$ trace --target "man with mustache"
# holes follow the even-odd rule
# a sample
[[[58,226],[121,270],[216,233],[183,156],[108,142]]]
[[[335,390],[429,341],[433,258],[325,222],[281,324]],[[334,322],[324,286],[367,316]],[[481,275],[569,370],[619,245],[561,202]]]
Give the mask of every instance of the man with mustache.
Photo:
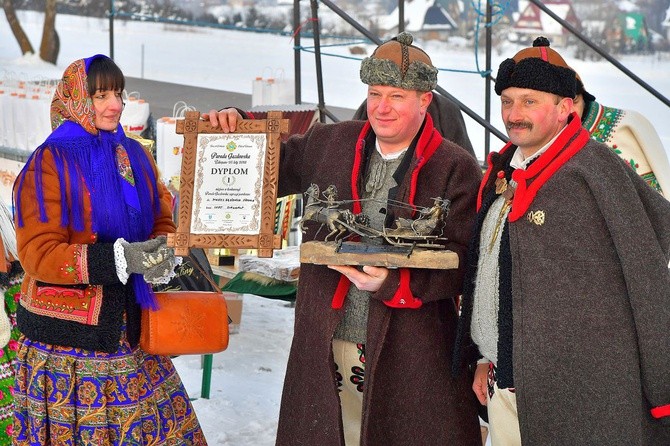
[[[577,86],[575,74],[544,37],[500,65],[494,91],[501,97],[502,118],[511,141],[499,152],[490,154],[478,198],[478,217],[468,257],[454,367],[464,362],[477,363],[473,389],[482,404],[487,404],[492,445],[642,444],[670,444],[670,382],[665,371],[670,360],[670,273],[667,266],[670,258],[670,204],[604,144],[591,139],[572,106]]]

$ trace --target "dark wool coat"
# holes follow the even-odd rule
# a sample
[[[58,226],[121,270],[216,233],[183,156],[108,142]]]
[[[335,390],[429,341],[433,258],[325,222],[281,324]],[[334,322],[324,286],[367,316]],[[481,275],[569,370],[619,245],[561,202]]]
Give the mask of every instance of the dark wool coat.
[[[670,445],[670,426],[665,425],[670,408],[670,383],[667,370],[670,359],[670,276],[667,263],[670,258],[670,203],[652,189],[628,166],[605,145],[591,140],[573,116],[573,121],[547,152],[541,156],[524,171],[516,170],[512,177],[520,181],[506,227],[509,249],[501,249],[501,307],[499,317],[499,364],[507,384],[515,386],[522,441],[525,445]],[[507,168],[516,147],[508,145],[500,154],[492,154],[482,195],[483,203],[490,202],[496,173]],[[472,309],[472,286],[466,286],[463,298],[462,330],[467,333]],[[504,312],[506,295],[511,296],[511,320]],[[504,291],[506,273],[508,269],[512,288]],[[509,356],[512,351],[509,366],[500,354]]]
[[[361,445],[481,445],[480,433],[470,376],[466,372],[456,379],[452,378],[449,371],[457,321],[454,299],[460,292],[462,270],[431,270],[411,269],[410,287],[414,295],[424,302],[419,309],[388,308],[383,302],[393,296],[399,285],[399,270],[392,270],[381,289],[372,295],[369,313]],[[332,310],[331,303],[341,275],[325,266],[302,264],[296,306],[295,329],[283,391],[277,439],[277,445],[341,446],[344,442],[331,343],[334,331],[344,313],[344,307]],[[374,148],[374,134],[370,131],[361,138],[361,131],[368,123],[360,120],[327,125],[315,124],[303,137],[294,137],[282,146],[279,194],[302,193],[314,182],[323,190],[330,184],[336,185],[339,200],[350,200],[355,194],[352,185],[359,190],[368,156]],[[446,197],[452,201],[446,224],[447,248],[458,253],[462,263],[475,213],[475,200],[481,172],[474,158],[461,148],[437,135],[439,145],[431,158],[421,156],[421,143],[411,148],[395,199],[407,202],[414,189],[416,206],[431,206],[435,197]],[[311,223],[303,241],[313,240],[318,225]],[[431,135],[432,123],[427,117],[422,135]],[[397,216],[410,217],[409,211],[396,211]],[[414,175],[417,165],[425,160],[425,165]],[[360,155],[360,163],[355,164],[356,152]],[[319,235],[322,239],[327,232],[322,230]],[[413,177],[417,187],[411,187]]]

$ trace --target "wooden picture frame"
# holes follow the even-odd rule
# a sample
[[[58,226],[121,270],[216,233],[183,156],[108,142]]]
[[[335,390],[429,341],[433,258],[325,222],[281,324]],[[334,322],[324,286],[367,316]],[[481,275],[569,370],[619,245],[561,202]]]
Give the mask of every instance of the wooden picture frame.
[[[190,247],[209,248],[235,248],[258,249],[258,257],[272,257],[273,251],[282,247],[281,234],[274,234],[281,134],[288,131],[289,119],[282,119],[282,112],[269,112],[266,119],[238,121],[236,132],[225,133],[219,128],[213,128],[209,122],[200,119],[200,111],[185,112],[185,119],[177,122],[176,133],[184,135],[184,141],[180,180],[177,231],[168,235],[167,245],[175,248],[175,254],[179,256],[187,255]]]

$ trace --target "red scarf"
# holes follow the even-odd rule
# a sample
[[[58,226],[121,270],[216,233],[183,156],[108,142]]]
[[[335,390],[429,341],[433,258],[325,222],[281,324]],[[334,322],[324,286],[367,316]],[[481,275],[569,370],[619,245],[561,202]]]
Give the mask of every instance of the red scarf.
[[[513,198],[511,210],[508,217],[510,222],[516,221],[525,214],[540,189],[564,164],[584,147],[589,138],[589,132],[582,127],[579,117],[573,112],[568,124],[547,150],[541,155],[526,169],[516,169],[512,174],[512,179],[518,184]],[[497,174],[493,172],[492,152],[487,159],[488,168],[480,186],[477,203],[477,210],[481,208],[484,188],[492,174]],[[504,154],[511,148],[517,148],[509,142],[499,153]]]
[[[416,210],[414,202],[419,172],[432,156],[441,144],[443,139],[442,135],[434,128],[431,116],[426,114],[423,130],[417,143],[414,153],[417,162],[411,174],[409,200],[408,204]],[[366,138],[372,130],[368,120],[358,136],[355,152],[354,164],[351,177],[351,184],[353,204],[353,211],[356,215],[361,212],[360,195],[358,188],[358,182],[363,162]],[[413,296],[409,285],[410,281],[409,269],[400,268],[400,282],[397,291],[391,300],[383,302],[388,306],[395,308],[417,308],[421,307],[421,301]],[[351,283],[347,277],[342,274],[331,302],[331,307],[335,309],[342,308]]]

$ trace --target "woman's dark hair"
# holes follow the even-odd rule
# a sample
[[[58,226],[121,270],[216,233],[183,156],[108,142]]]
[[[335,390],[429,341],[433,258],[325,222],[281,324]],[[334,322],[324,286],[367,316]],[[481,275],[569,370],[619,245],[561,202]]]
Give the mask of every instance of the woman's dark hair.
[[[98,90],[106,91],[107,90],[117,90],[122,91],[125,87],[125,78],[122,72],[112,59],[105,57],[98,57],[91,61],[87,74],[87,87],[89,96],[93,96]]]

